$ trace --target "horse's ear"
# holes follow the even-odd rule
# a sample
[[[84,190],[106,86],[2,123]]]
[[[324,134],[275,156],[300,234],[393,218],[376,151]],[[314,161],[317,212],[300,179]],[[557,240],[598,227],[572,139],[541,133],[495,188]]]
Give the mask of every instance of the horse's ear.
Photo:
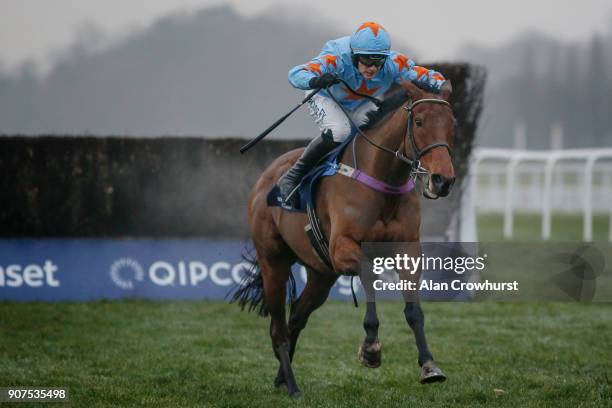
[[[417,100],[422,99],[424,95],[424,91],[422,90],[413,83],[411,81],[403,80],[400,83],[401,87],[402,86],[409,96],[409,98],[413,100]]]
[[[449,79],[445,81],[440,90],[440,95],[444,100],[448,101],[452,93],[452,84],[450,79]]]

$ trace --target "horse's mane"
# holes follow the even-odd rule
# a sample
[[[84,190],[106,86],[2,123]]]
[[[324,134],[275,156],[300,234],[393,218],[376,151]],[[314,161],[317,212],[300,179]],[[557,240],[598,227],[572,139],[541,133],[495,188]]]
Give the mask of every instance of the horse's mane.
[[[396,84],[389,89],[386,93],[383,101],[378,110],[367,113],[367,122],[359,128],[364,131],[369,130],[380,124],[385,117],[396,110],[407,101],[409,96],[405,89],[399,85]]]
[[[401,84],[395,84],[385,93],[383,101],[378,110],[367,113],[367,122],[359,128],[365,131],[372,129],[383,122],[383,120],[391,113],[395,111],[408,100],[411,96],[418,100],[422,98],[431,98],[440,99],[440,94],[434,94],[419,88],[414,84],[408,81],[405,81]]]

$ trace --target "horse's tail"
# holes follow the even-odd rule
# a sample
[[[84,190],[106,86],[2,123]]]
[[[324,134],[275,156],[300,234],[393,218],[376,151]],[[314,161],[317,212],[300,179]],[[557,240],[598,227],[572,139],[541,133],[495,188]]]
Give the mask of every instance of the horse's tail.
[[[243,277],[240,283],[232,289],[228,295],[230,298],[230,303],[238,302],[238,304],[242,310],[248,309],[249,312],[255,310],[259,316],[267,316],[269,313],[264,297],[264,286],[260,268],[255,252],[247,248],[242,255],[243,260],[250,265],[244,271]],[[296,284],[292,273],[290,273],[288,282],[290,298],[292,302],[296,297]]]

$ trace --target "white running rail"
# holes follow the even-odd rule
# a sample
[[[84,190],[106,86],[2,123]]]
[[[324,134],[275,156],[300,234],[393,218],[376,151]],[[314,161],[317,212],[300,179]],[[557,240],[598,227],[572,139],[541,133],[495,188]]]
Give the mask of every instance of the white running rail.
[[[543,151],[489,148],[476,148],[472,155],[469,175],[462,198],[461,217],[461,241],[477,241],[477,210],[503,213],[503,234],[505,238],[513,238],[514,215],[517,211],[524,212],[539,212],[542,217],[541,233],[542,239],[547,240],[551,238],[551,218],[553,212],[580,212],[583,217],[583,240],[588,242],[593,240],[593,213],[609,214],[609,228],[608,239],[612,243],[612,162],[612,148],[551,150]],[[598,174],[598,182],[594,188],[594,174]],[[568,177],[573,181],[569,184],[564,183],[563,179]],[[493,183],[484,183],[484,179],[494,179]]]

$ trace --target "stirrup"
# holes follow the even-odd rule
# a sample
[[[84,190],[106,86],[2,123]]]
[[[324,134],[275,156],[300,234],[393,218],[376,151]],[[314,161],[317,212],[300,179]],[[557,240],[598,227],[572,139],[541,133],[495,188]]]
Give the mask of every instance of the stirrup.
[[[302,183],[303,179],[324,156],[337,145],[333,140],[331,131],[326,131],[311,141],[306,147],[303,153],[298,159],[281,178],[278,183],[280,190],[281,205],[285,208],[292,208],[297,209],[299,206],[299,198],[295,197],[297,191]],[[285,188],[288,184],[293,189],[287,193]],[[284,189],[286,196],[283,196]]]
[[[279,199],[281,207],[288,210],[297,209],[298,206],[299,208],[299,202],[297,202],[298,198],[297,196],[297,192],[301,184],[301,182],[300,182],[292,189],[286,197],[279,196]]]

